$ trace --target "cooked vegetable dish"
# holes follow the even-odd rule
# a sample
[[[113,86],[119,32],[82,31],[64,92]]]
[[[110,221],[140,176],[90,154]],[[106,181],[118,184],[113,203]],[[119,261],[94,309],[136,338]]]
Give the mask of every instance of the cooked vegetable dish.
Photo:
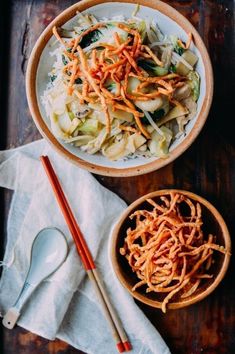
[[[155,22],[141,19],[134,14],[131,19],[117,18],[98,21],[93,15],[77,13],[77,25],[69,30],[62,28],[53,27],[53,33],[56,38],[56,49],[51,53],[55,58],[53,67],[49,75],[50,81],[42,99],[45,105],[47,114],[50,118],[52,133],[66,143],[71,144],[90,154],[100,153],[111,160],[116,160],[138,156],[153,157],[168,157],[169,149],[174,140],[184,134],[187,123],[195,116],[200,89],[200,78],[195,68],[198,58],[191,49],[192,36],[189,32],[187,43],[182,42],[176,35],[167,36],[162,33]]]

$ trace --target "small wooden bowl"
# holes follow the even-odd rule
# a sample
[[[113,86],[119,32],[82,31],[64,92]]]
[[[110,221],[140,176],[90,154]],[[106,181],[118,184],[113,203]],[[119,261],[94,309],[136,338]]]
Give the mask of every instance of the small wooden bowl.
[[[88,11],[99,17],[108,17],[121,14],[129,17],[134,10],[136,5],[136,0],[118,0],[117,2],[109,0],[84,0],[75,4],[68,8],[55,18],[47,27],[38,39],[30,56],[27,69],[26,78],[26,91],[29,108],[36,125],[43,136],[59,154],[77,165],[90,171],[101,175],[125,177],[144,174],[161,168],[174,160],[184,152],[194,141],[200,132],[207,118],[211,104],[213,95],[213,74],[210,59],[206,48],[200,36],[196,30],[186,18],[173,8],[164,2],[157,0],[139,0],[138,2],[141,6],[139,13],[143,12],[149,18],[155,18],[164,33],[174,34],[186,41],[188,33],[192,33],[194,45],[193,49],[197,54],[199,58],[196,68],[200,75],[201,81],[197,115],[186,125],[186,135],[176,139],[171,146],[169,156],[165,158],[150,158],[140,157],[136,159],[127,159],[123,161],[110,161],[100,154],[91,155],[67,144],[56,138],[51,131],[49,119],[45,112],[45,108],[40,98],[46,88],[48,81],[48,72],[52,69],[51,61],[53,60],[49,53],[55,48],[52,36],[52,30],[53,26],[63,26],[75,16],[77,11]]]
[[[182,194],[188,197],[192,200],[200,203],[202,210],[203,229],[206,235],[210,233],[216,236],[216,243],[225,247],[229,253],[223,254],[215,251],[213,254],[214,263],[210,269],[210,274],[214,274],[213,278],[204,280],[193,295],[185,299],[181,299],[171,302],[167,306],[168,309],[176,309],[188,306],[197,302],[203,299],[211,293],[216,288],[223,278],[227,270],[230,261],[231,245],[231,241],[229,232],[224,220],[220,214],[213,205],[203,198],[193,193],[182,190],[159,190],[145,195],[134,202],[124,211],[114,229],[111,241],[111,261],[115,272],[120,282],[130,293],[136,299],[146,304],[156,308],[161,308],[160,295],[154,292],[146,293],[144,287],[141,287],[134,292],[132,290],[133,287],[139,280],[133,272],[125,257],[121,255],[119,251],[120,247],[123,247],[126,231],[128,228],[133,226],[133,222],[128,217],[135,211],[141,209],[152,209],[151,205],[145,200],[148,198],[156,199],[160,196],[169,194],[170,192],[174,192]]]

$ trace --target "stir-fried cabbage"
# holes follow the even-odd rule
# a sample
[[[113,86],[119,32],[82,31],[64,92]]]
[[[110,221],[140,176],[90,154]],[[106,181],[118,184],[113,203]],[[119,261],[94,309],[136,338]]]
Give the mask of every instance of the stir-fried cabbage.
[[[54,28],[53,33],[59,41],[59,46],[50,54],[55,58],[53,67],[49,75],[49,84],[42,98],[47,114],[50,119],[53,134],[67,144],[71,144],[90,154],[100,153],[109,159],[114,161],[140,155],[148,157],[153,156],[160,158],[168,156],[170,146],[176,138],[185,133],[185,126],[195,116],[200,92],[200,78],[195,68],[198,58],[190,48],[190,43],[184,43],[175,35],[166,36],[159,28],[155,21],[138,18],[138,8],[130,19],[125,20],[123,16],[100,20],[96,19],[93,15],[78,13],[73,21],[73,25],[70,29]]]

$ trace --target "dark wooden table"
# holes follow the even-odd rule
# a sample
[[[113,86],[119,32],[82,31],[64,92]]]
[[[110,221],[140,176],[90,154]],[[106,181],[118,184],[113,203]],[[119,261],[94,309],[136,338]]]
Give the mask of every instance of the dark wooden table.
[[[215,80],[215,90],[213,104],[206,124],[201,134],[190,148],[173,163],[158,171],[142,176],[130,178],[112,178],[96,176],[98,180],[105,186],[116,193],[129,203],[144,194],[162,188],[174,187],[190,190],[199,194],[211,201],[221,212],[227,223],[233,239],[235,230],[235,131],[232,124],[235,119],[234,113],[235,109],[234,85],[235,79],[235,35],[234,18],[235,2],[231,0],[199,0],[185,1],[166,1],[188,18],[199,31],[209,51],[213,65]],[[7,1],[1,0],[0,8],[0,87],[1,111],[0,148],[4,149],[18,146],[41,138],[30,116],[25,93],[25,72],[30,52],[38,36],[51,20],[64,9],[75,2],[70,0],[33,0],[22,0]],[[168,311],[166,315],[155,309],[139,304],[144,312],[164,338],[173,353],[186,354],[213,353],[226,354],[235,353],[235,311],[234,256],[225,278],[217,289],[206,299],[188,308],[175,311]],[[8,354],[79,353],[77,350],[58,340],[51,342],[17,327],[12,332],[1,327],[0,353]],[[5,246],[3,239],[11,196],[11,192],[1,191],[0,207],[1,211],[0,225],[1,229],[1,257]]]

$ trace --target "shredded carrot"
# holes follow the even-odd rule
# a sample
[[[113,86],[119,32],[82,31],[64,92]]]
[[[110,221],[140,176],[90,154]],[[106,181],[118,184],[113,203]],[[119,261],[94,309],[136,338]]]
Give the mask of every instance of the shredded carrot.
[[[111,121],[109,112],[107,104],[105,98],[102,96],[100,97],[102,106],[103,107],[106,119],[106,130],[108,134],[110,133],[111,129]]]
[[[178,88],[184,86],[184,82],[177,82],[179,83],[174,83],[175,88]]]
[[[121,92],[121,86],[120,82],[116,82],[116,95],[119,96]]]
[[[145,53],[140,51],[139,56],[147,59],[151,58],[151,55]]]
[[[72,50],[71,49],[71,47],[72,47],[74,43],[74,39],[70,40],[72,41],[66,42],[66,43],[68,47],[68,49]]]
[[[81,104],[84,104],[84,100],[82,95],[78,90],[74,90],[74,94],[79,98]]]
[[[88,85],[89,87],[87,80],[83,80],[82,93],[83,98],[86,98],[88,94]]]
[[[144,116],[143,113],[141,113],[137,111],[136,110],[129,107],[123,104],[118,103],[114,103],[114,107],[121,110],[131,113],[134,115],[139,116],[137,117],[142,117]]]
[[[139,54],[141,50],[142,41],[140,35],[138,41],[134,55],[135,58],[138,58]]]
[[[128,38],[127,41],[126,41],[120,45],[119,46],[117,49],[111,50],[113,51],[109,54],[113,55],[117,55],[120,54],[127,46],[129,42],[130,44],[131,38]]]
[[[140,133],[136,128],[129,126],[119,125],[119,128],[122,130],[131,132],[135,133],[140,134]]]
[[[117,32],[114,32],[114,38],[117,45],[118,47],[121,43],[120,38]]]
[[[216,238],[210,233],[207,238],[202,228],[203,223],[201,205],[183,194],[179,193],[170,192],[156,198],[156,200],[148,199],[145,201],[150,205],[145,209],[136,210],[130,217],[132,221],[133,227],[127,230],[123,246],[120,249],[120,254],[126,258],[132,270],[139,279],[132,289],[134,291],[141,287],[146,293],[153,292],[160,295],[159,300],[161,304],[162,311],[165,312],[168,304],[172,298],[176,299],[187,298],[193,294],[204,279],[210,278],[213,274],[206,274],[211,267],[214,250],[223,254],[230,254],[230,251],[212,241]],[[163,299],[164,292],[166,294]]]
[[[172,93],[173,92],[169,91],[166,89],[159,87],[158,90],[158,92],[166,96],[170,96]]]
[[[106,43],[99,43],[99,47],[103,47],[107,50],[115,50],[116,48],[116,47],[110,44]]]
[[[189,49],[192,39],[192,33],[189,33],[188,35],[188,39],[186,43],[186,49]]]
[[[158,66],[163,67],[163,62],[161,62],[149,47],[145,45],[142,45],[141,48],[142,50],[142,48],[146,50],[147,52]]]
[[[138,31],[137,31],[133,29],[131,29],[127,26],[121,23],[119,23],[118,26],[119,28],[133,35],[133,36],[138,35],[139,35]]]
[[[99,65],[103,65],[104,63],[104,57],[105,53],[106,52],[102,51],[99,57]]]
[[[107,58],[109,51],[107,47],[104,49],[104,58]]]
[[[57,30],[57,29],[55,25],[52,30],[53,33],[57,40],[66,48],[67,48],[67,44],[66,43],[60,36]]]
[[[127,63],[126,68],[125,67],[126,72],[125,74],[123,88],[124,86],[124,90],[125,94],[127,92],[128,80],[131,70],[131,66],[130,63]]]
[[[92,65],[96,70],[97,68],[97,56],[96,58],[97,53],[96,49],[93,49],[92,52]]]
[[[133,110],[136,110],[134,104],[127,99],[125,95],[124,89],[122,87],[121,90],[121,95],[124,102],[127,106]]]
[[[93,97],[91,98],[95,97],[98,97],[97,93],[93,91],[94,92],[90,92],[88,93],[89,97]]]
[[[106,71],[109,71],[120,66],[121,65],[125,64],[126,63],[126,59],[121,59],[123,60],[120,60],[117,62],[116,63],[105,66],[103,69],[104,73]]]
[[[103,85],[109,76],[111,74],[109,72],[105,72],[101,80],[100,81],[100,88],[104,86]]]
[[[87,67],[87,61],[83,51],[81,47],[79,46],[78,45],[77,49],[81,61],[82,69],[86,78],[95,91],[99,97],[101,101],[102,107],[103,107],[106,119],[106,125],[107,133],[110,133],[110,116],[107,105],[105,99],[102,94],[98,86],[93,78],[89,72],[88,68]]]
[[[136,71],[138,74],[140,71],[135,61],[132,57],[127,50],[123,50],[123,52],[130,64]]]
[[[68,87],[68,94],[71,95],[73,90],[72,86],[73,86],[75,79],[77,66],[78,64],[78,59],[75,59],[73,63],[73,66],[72,67],[70,81]]]
[[[177,41],[180,46],[184,49],[187,50],[185,49],[189,49],[192,39],[192,33],[188,33],[188,38],[186,44],[185,44],[179,39],[177,40],[179,41]]]
[[[150,93],[146,93],[138,92],[137,90],[136,95],[136,100],[138,100],[141,98],[139,97],[144,97],[148,99],[149,100],[157,97],[161,94],[161,90],[160,89],[162,88],[158,88],[158,90],[153,91]]]
[[[145,88],[151,84],[148,82],[141,82],[137,87],[137,89],[136,87],[137,92],[143,88]]]
[[[158,85],[160,85],[167,89],[169,92],[173,92],[173,89],[171,85],[164,80],[162,79],[161,78],[158,82]]]
[[[128,107],[130,109],[131,109],[135,119],[137,125],[141,133],[148,139],[150,139],[150,135],[149,134],[143,126],[140,119],[140,116],[135,109],[135,107],[133,103],[128,100],[125,96],[125,94],[124,89],[121,89],[121,93],[124,101]]]
[[[140,39],[141,41],[139,33],[137,32],[134,37],[132,48],[132,56],[136,56],[135,55],[139,42]]]
[[[137,100],[138,97],[138,101],[147,101],[151,98],[145,96],[139,95],[141,96],[137,96],[139,97],[126,93],[126,97],[131,100],[135,100],[133,101]]]
[[[62,70],[64,74],[70,67],[74,66],[73,65],[73,62],[70,62],[64,66]]]
[[[102,86],[101,90],[104,94],[105,97],[113,99],[114,97],[112,93],[105,88],[103,87]]]
[[[121,85],[120,83],[120,79],[116,76],[115,72],[115,68],[114,70],[112,70],[109,72],[112,80],[115,82],[120,84]]]
[[[138,75],[134,74],[136,73],[131,72],[130,71],[129,76],[135,77],[141,81],[144,81],[152,83],[158,83],[160,79],[161,80],[166,80],[178,77],[180,75],[176,74],[169,74],[165,76],[159,77],[149,77]]]
[[[123,67],[121,66],[119,66],[116,72],[117,77],[122,78],[123,71]]]
[[[73,61],[75,58],[76,60],[76,56],[75,56],[67,51],[63,51],[63,54],[68,58]]]
[[[97,99],[95,99],[91,97],[88,95],[85,99],[86,102],[94,104],[97,103]]]
[[[141,121],[139,115],[134,114],[134,117],[137,125],[140,130],[141,133],[148,139],[152,138],[151,137],[149,133],[147,131],[143,126]]]
[[[84,31],[77,37],[75,39],[74,45],[72,49],[72,54],[75,51],[78,45],[84,36],[85,36],[91,32],[97,29],[102,27],[106,27],[106,24],[104,23],[98,23],[90,27],[86,30]]]
[[[80,41],[80,37],[78,36],[74,41],[73,48],[72,46],[72,51],[70,52],[74,53]]]

